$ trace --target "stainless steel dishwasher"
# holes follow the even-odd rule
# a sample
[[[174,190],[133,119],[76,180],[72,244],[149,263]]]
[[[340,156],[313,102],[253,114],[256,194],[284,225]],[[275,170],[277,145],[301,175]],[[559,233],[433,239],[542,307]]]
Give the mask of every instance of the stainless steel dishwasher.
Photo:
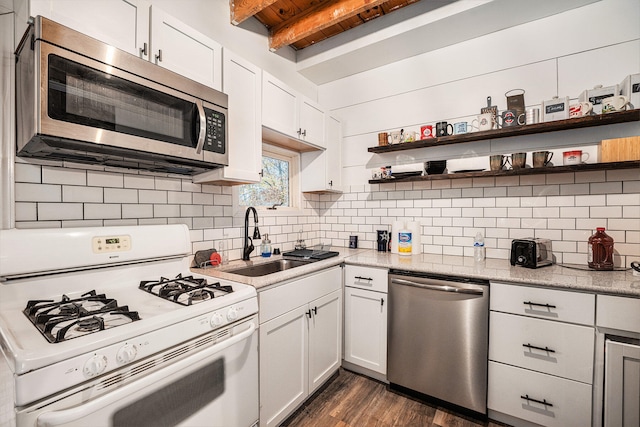
[[[488,350],[489,281],[432,274],[424,274],[391,269],[389,276],[388,337],[388,378],[392,388],[400,386],[482,414],[486,414]]]

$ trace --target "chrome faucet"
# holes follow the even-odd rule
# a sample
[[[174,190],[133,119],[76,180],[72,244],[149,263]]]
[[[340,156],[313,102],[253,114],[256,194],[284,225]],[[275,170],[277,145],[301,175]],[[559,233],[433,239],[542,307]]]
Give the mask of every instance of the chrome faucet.
[[[250,255],[255,248],[253,244],[253,239],[260,239],[261,239],[260,233],[258,227],[258,215],[256,209],[253,207],[248,207],[245,214],[244,227],[243,255],[242,260],[246,261],[250,260]],[[254,227],[253,238],[250,238],[248,232],[248,227],[249,217],[250,211],[253,211],[254,219]]]

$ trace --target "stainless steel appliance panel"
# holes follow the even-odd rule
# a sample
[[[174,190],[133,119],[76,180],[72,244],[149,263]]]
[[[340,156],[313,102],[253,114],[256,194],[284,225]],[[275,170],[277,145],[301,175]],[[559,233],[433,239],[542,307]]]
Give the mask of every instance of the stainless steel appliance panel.
[[[389,278],[388,380],[392,383],[486,415],[488,343],[489,282],[431,275],[427,275],[391,270]]]

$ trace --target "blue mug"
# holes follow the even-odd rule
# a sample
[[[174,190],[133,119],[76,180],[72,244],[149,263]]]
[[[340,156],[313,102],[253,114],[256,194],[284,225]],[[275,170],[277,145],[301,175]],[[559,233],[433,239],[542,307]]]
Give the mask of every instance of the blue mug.
[[[467,122],[458,122],[453,125],[453,131],[454,135],[463,134],[467,133],[469,131],[468,128]]]

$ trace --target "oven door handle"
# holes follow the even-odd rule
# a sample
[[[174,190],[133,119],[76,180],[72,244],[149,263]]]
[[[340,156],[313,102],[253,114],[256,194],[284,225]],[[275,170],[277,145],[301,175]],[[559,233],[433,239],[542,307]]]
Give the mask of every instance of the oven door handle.
[[[67,409],[57,411],[45,412],[38,416],[36,425],[39,427],[51,427],[63,425],[78,420],[114,403],[132,393],[131,387],[138,389],[146,387],[163,378],[173,373],[188,369],[191,365],[200,360],[211,356],[223,350],[244,340],[254,333],[256,326],[254,322],[251,322],[248,329],[226,340],[219,344],[192,355],[158,371],[95,399],[85,404]]]

